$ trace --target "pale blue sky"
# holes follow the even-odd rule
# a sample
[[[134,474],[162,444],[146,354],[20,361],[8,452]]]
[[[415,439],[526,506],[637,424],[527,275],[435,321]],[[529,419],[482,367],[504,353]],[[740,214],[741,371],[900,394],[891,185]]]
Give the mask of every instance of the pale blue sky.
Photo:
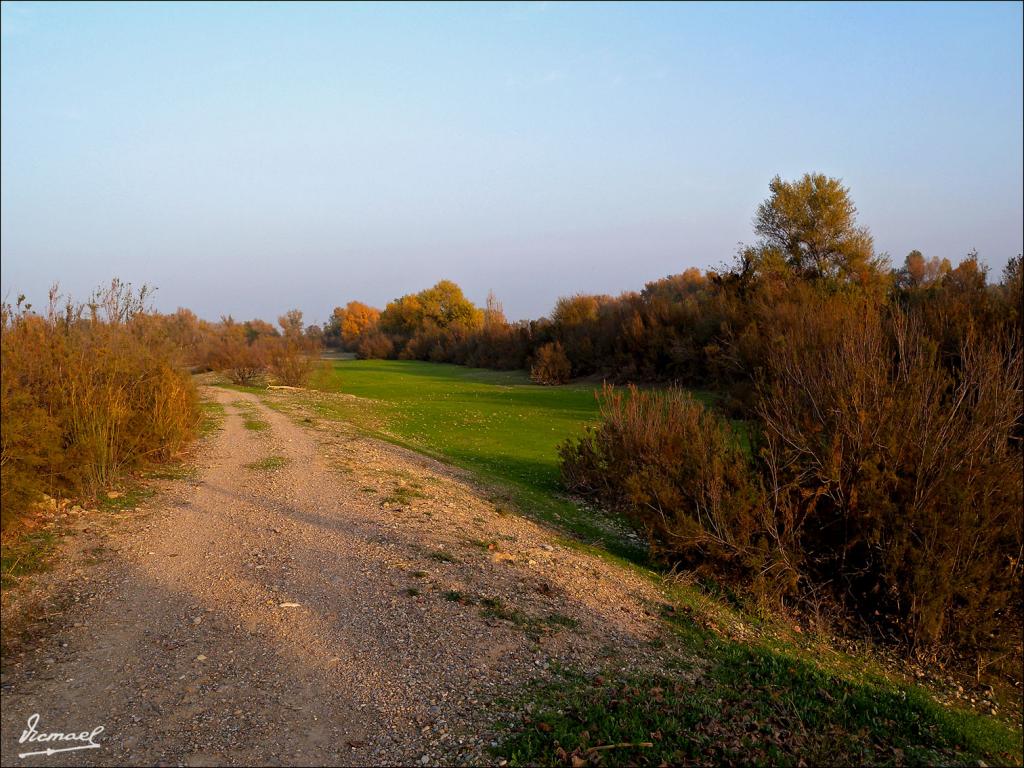
[[[578,291],[617,293],[690,266],[711,267],[731,258],[739,241],[752,242],[751,220],[773,174],[791,178],[812,170],[844,178],[880,250],[899,260],[912,248],[955,260],[974,247],[996,271],[1022,249],[1022,4],[738,5],[495,4],[491,5],[93,5],[2,3],[2,290],[9,297],[20,289],[38,302],[54,279],[79,296],[113,276],[158,285],[158,307],[190,306],[203,316],[270,317],[294,305],[323,321],[333,306],[357,298],[377,305],[446,277],[458,281],[477,302],[493,287],[512,318],[543,315],[558,296]]]

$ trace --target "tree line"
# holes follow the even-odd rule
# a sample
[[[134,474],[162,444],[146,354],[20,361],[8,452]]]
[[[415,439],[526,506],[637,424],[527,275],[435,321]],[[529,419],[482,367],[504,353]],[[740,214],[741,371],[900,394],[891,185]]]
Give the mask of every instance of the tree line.
[[[918,251],[911,252],[897,268],[875,253],[870,230],[858,224],[849,190],[838,180],[811,173],[796,181],[771,180],[769,197],[758,209],[754,223],[759,242],[740,251],[731,264],[705,271],[695,268],[647,283],[641,291],[627,291],[617,296],[577,294],[558,299],[549,317],[510,323],[492,292],[483,308],[475,306],[455,283],[444,279],[429,289],[394,299],[382,311],[357,301],[336,308],[321,332],[325,344],[368,358],[415,359],[501,369],[528,369],[538,383],[563,383],[571,379],[596,375],[615,382],[669,382],[709,388],[727,394],[727,405],[733,413],[751,412],[751,386],[765,363],[766,344],[783,315],[814,297],[906,308],[940,345],[944,361],[954,364],[969,333],[1003,332],[1020,324],[1021,257],[1013,257],[996,283],[973,251],[953,266],[948,259],[926,258]]]

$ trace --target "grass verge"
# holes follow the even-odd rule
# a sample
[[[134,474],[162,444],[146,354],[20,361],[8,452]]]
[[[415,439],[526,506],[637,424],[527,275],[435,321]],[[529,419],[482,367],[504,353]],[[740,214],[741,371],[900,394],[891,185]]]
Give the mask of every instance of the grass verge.
[[[730,641],[691,629],[685,631],[709,663],[698,672],[684,667],[672,674],[621,675],[613,671],[596,676],[558,669],[553,680],[534,686],[519,702],[522,715],[508,726],[508,736],[494,752],[515,765],[615,765],[748,764],[795,765],[801,764],[990,765],[1020,764],[1020,735],[997,721],[940,706],[919,687],[896,685],[884,679],[856,683],[787,653]]]

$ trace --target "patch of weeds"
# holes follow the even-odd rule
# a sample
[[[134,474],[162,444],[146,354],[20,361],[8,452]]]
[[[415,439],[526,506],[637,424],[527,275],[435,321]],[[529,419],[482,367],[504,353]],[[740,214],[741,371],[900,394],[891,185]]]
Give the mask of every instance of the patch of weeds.
[[[453,602],[459,602],[461,603],[467,601],[467,596],[463,593],[457,590],[448,590],[443,593],[443,598],[448,601]]]
[[[508,735],[496,752],[515,765],[599,764],[603,765],[720,763],[769,764],[979,764],[1004,764],[1020,762],[1020,737],[995,721],[939,705],[918,688],[879,683],[852,683],[787,654],[720,639],[711,634],[689,629],[703,656],[712,660],[697,683],[682,673],[662,674],[587,676],[576,671],[558,670],[556,680],[535,684],[521,704],[530,704],[528,712],[506,727]]]
[[[226,411],[223,405],[215,401],[202,401],[200,404],[201,414],[201,418],[199,426],[199,433],[200,437],[205,437],[217,431],[222,425],[226,417]]]
[[[424,578],[428,576],[428,572],[420,570],[414,571],[409,575],[418,578]]]
[[[25,533],[9,543],[0,544],[0,587],[5,590],[16,585],[20,579],[31,574],[48,570],[50,563],[50,556],[59,539],[58,535],[55,531],[47,529]]]
[[[345,476],[353,474],[354,470],[348,464],[340,463],[332,463],[331,466],[332,469],[339,474]]]
[[[409,483],[396,485],[390,494],[382,499],[382,503],[403,506],[409,505],[413,500],[421,498],[427,498],[426,494],[422,492],[422,486],[418,483],[413,482]]]
[[[418,588],[410,587],[405,590],[405,592],[408,596],[413,597],[420,596],[421,592]]]
[[[99,509],[108,512],[118,512],[137,507],[147,499],[155,495],[157,490],[139,485],[133,485],[120,492],[114,491],[117,495],[113,497],[101,492],[97,500]]]
[[[258,461],[250,463],[244,465],[247,469],[259,471],[272,471],[282,468],[288,464],[290,460],[285,457],[276,455],[267,457]]]
[[[406,483],[420,487],[416,480],[415,476],[409,472],[401,469],[388,468],[380,471],[380,473],[397,479],[400,484],[406,484]]]
[[[526,614],[516,609],[508,609],[500,599],[492,598],[484,598],[480,600],[482,607],[481,612],[481,616],[485,618],[492,618],[507,621],[514,623],[526,623]]]
[[[373,494],[378,493],[377,489],[368,486],[360,487],[360,492],[364,493]]]
[[[439,550],[434,550],[427,556],[436,561],[446,563],[454,563],[458,562],[456,558],[446,552]]]
[[[270,428],[269,423],[262,418],[257,409],[252,403],[242,400],[237,400],[232,403],[233,407],[238,410],[243,417],[243,425],[245,429],[252,431],[264,431]]]
[[[516,608],[511,608],[503,604],[501,600],[492,598],[482,598],[480,602],[482,606],[480,613],[481,617],[487,619],[495,619],[508,622],[524,632],[529,637],[535,641],[539,640],[541,635],[552,632],[564,626],[557,621],[551,621],[551,617],[544,619],[538,619]]]
[[[545,623],[551,626],[572,629],[579,627],[579,622],[577,620],[563,614],[553,613],[544,618]]]

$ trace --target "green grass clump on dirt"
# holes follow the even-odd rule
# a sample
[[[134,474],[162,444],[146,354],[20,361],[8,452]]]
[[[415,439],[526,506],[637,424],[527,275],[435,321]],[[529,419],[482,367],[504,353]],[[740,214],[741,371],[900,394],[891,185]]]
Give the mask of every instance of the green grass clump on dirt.
[[[46,529],[27,533],[9,542],[4,542],[0,547],[0,587],[5,590],[15,586],[21,578],[48,569],[53,551],[59,539],[59,534],[53,530]]]
[[[252,431],[264,431],[269,429],[269,423],[256,417],[246,417],[243,422],[245,429]]]
[[[289,462],[289,458],[275,455],[267,457],[257,461],[243,465],[248,469],[256,471],[272,471],[285,467]]]
[[[200,437],[205,437],[217,431],[222,425],[226,417],[226,411],[223,405],[215,401],[204,400],[200,403],[201,413],[201,418],[199,428],[199,433]]]
[[[447,563],[454,563],[459,561],[455,557],[445,552],[437,550],[429,553],[428,557],[438,562]]]
[[[245,400],[238,400],[231,403],[239,412],[243,419],[243,425],[245,429],[252,431],[262,431],[269,430],[270,426],[268,422],[262,419],[255,405]]]
[[[524,632],[535,641],[539,641],[541,636],[566,629],[575,629],[579,624],[572,618],[556,612],[546,616],[534,616],[515,608],[509,608],[500,599],[484,597],[480,599],[481,608],[480,612],[481,618],[507,622]]]
[[[429,498],[423,490],[423,486],[416,482],[406,483],[396,484],[391,492],[381,500],[382,505],[390,505],[407,506],[417,499]]]
[[[127,486],[120,492],[115,492],[115,496],[101,494],[98,499],[98,508],[107,512],[117,512],[135,508],[148,499],[153,497],[157,493],[155,489],[136,482]]]

